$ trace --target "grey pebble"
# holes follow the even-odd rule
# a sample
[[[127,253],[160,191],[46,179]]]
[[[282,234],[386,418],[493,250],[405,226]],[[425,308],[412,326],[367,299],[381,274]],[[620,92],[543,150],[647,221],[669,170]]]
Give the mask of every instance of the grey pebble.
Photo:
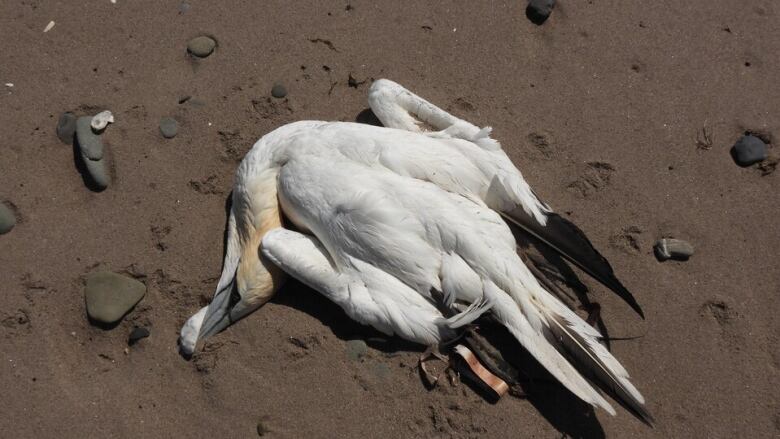
[[[128,339],[128,345],[131,346],[135,344],[140,340],[144,338],[149,337],[150,332],[147,328],[141,327],[136,327],[130,332]]]
[[[556,2],[555,0],[529,0],[526,10],[526,15],[531,22],[538,25],[543,24],[549,17]]]
[[[64,112],[60,117],[57,124],[56,132],[59,139],[64,143],[69,145],[72,144],[74,135],[76,130],[76,122],[77,118],[73,113],[69,112]]]
[[[86,279],[85,296],[86,306],[88,315],[95,321],[108,325],[116,323],[136,305],[144,296],[146,292],[146,286],[137,280],[111,272],[95,272],[89,274]]]
[[[367,345],[364,340],[356,339],[347,341],[346,346],[346,351],[349,358],[353,360],[357,360],[361,358],[366,355],[367,351]]]
[[[103,157],[103,144],[99,135],[95,134],[92,130],[91,125],[92,116],[84,116],[78,118],[76,122],[76,137],[81,151],[83,155],[92,160],[101,160]]]
[[[160,131],[163,137],[170,139],[176,136],[178,131],[178,123],[175,118],[169,117],[164,117],[160,120],[159,125]]]
[[[111,181],[106,164],[106,160],[91,160],[82,153],[82,158],[88,172],[93,182],[98,190],[103,190],[107,188]]]
[[[654,247],[655,254],[659,261],[664,261],[669,259],[687,261],[694,253],[694,249],[692,245],[686,241],[669,238],[663,238],[656,243]]]
[[[185,2],[181,2],[178,8],[180,13],[185,13],[189,11],[191,7],[191,6],[189,3]]]
[[[751,135],[745,135],[739,139],[731,149],[731,153],[734,160],[740,167],[746,167],[758,162],[765,160],[767,156],[766,144],[758,137]]]
[[[260,420],[262,421],[258,421],[256,428],[256,429],[258,436],[262,437],[269,433],[270,433],[270,429],[267,426],[264,421]]]
[[[276,84],[272,87],[271,94],[274,98],[283,98],[287,95],[287,91],[283,84]]]
[[[211,38],[207,36],[199,36],[190,40],[187,45],[187,49],[189,53],[198,57],[204,58],[210,55],[213,51],[216,46],[216,42]]]
[[[16,223],[16,218],[14,212],[7,206],[0,201],[0,234],[4,234],[12,230]]]
[[[384,363],[376,363],[371,369],[373,373],[377,378],[384,379],[388,377],[392,373],[388,365]]]

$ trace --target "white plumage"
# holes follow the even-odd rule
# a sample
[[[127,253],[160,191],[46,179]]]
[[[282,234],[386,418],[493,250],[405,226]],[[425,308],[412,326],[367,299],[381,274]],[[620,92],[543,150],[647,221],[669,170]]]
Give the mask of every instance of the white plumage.
[[[531,221],[538,236],[553,213],[535,195],[496,141],[489,137],[490,128],[481,129],[447,113],[389,80],[375,81],[369,95],[370,106],[387,128],[352,123],[307,121],[288,124],[260,138],[238,168],[229,223],[227,256],[214,301],[190,319],[182,330],[181,349],[191,354],[198,340],[219,331],[267,301],[281,282],[277,267],[342,306],[349,317],[384,332],[430,346],[451,339],[460,327],[490,311],[549,372],[578,397],[615,414],[610,405],[566,358],[580,360],[646,420],[642,397],[629,381],[627,372],[600,343],[600,334],[540,286],[516,252],[516,244],[510,225]],[[412,114],[441,131],[422,132]],[[281,228],[280,211],[299,231]]]

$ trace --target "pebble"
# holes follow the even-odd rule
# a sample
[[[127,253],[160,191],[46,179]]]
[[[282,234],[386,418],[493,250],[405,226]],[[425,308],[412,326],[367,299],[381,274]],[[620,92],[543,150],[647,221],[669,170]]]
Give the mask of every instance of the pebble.
[[[72,144],[74,135],[76,130],[76,122],[77,118],[73,113],[69,112],[64,112],[60,117],[57,124],[56,132],[58,137],[63,143],[68,144]]]
[[[737,164],[742,167],[746,167],[758,162],[765,160],[767,156],[766,144],[758,137],[751,135],[745,135],[738,140],[731,150],[732,157]]]
[[[146,292],[146,286],[137,280],[111,272],[93,272],[88,275],[86,280],[85,295],[87,312],[90,318],[100,323],[110,325],[116,323],[136,305],[144,296]]]
[[[4,204],[0,202],[0,234],[4,234],[9,232],[16,224],[16,220],[14,212],[10,208]]]
[[[376,363],[371,369],[373,373],[377,378],[381,379],[385,379],[392,373],[388,365],[383,363]]]
[[[176,136],[178,131],[178,123],[175,118],[169,117],[164,117],[160,120],[159,125],[160,131],[163,137],[170,139]]]
[[[269,433],[270,431],[266,424],[261,420],[262,421],[258,421],[256,428],[256,429],[258,436],[262,437]]]
[[[111,181],[106,164],[106,160],[91,160],[82,153],[82,158],[87,170],[96,189],[101,190],[101,191],[107,188]]]
[[[113,115],[110,111],[106,110],[99,113],[92,118],[91,123],[91,127],[94,132],[99,134],[106,128],[109,123],[113,123],[114,119]]]
[[[346,342],[346,351],[349,358],[353,360],[357,360],[361,358],[366,355],[367,351],[367,345],[364,340],[356,339],[354,340],[350,340]]]
[[[654,245],[655,254],[659,261],[664,261],[669,259],[685,261],[694,254],[694,249],[692,245],[686,241],[669,238],[662,238]]]
[[[78,118],[76,122],[76,136],[82,155],[92,160],[101,160],[103,157],[103,145],[100,137],[93,132],[91,126],[92,116],[84,116]]]
[[[526,14],[530,21],[538,25],[543,24],[549,17],[556,2],[555,0],[529,0],[526,10]]]
[[[283,98],[287,95],[287,91],[285,87],[281,84],[276,84],[272,87],[271,94],[274,98]]]
[[[141,327],[136,327],[130,332],[128,339],[128,346],[132,346],[140,340],[144,338],[149,337],[150,332],[147,328]]]
[[[199,36],[194,38],[188,42],[187,47],[188,52],[198,57],[204,58],[209,56],[213,51],[216,45],[216,41],[211,38],[206,36]]]

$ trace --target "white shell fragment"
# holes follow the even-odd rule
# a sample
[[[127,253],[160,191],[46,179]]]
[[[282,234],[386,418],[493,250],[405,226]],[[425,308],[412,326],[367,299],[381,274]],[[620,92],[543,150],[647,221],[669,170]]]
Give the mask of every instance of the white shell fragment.
[[[91,127],[94,132],[98,133],[104,130],[109,123],[113,123],[114,119],[113,115],[110,111],[106,110],[99,113],[92,118],[91,123]]]
[[[52,29],[55,25],[55,23],[52,19],[52,21],[50,21],[44,29],[43,32],[45,33]]]

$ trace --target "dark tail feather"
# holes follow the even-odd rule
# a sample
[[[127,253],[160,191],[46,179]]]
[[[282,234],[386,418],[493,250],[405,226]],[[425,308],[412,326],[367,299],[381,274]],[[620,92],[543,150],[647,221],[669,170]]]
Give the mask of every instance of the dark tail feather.
[[[615,276],[612,268],[608,261],[595,249],[590,241],[578,227],[566,219],[555,213],[551,212],[547,214],[547,224],[543,226],[534,218],[526,213],[523,208],[518,206],[513,210],[501,213],[508,221],[526,231],[610,289],[623,299],[628,305],[644,319],[644,314],[641,308],[633,296]]]
[[[554,338],[562,345],[563,353],[569,356],[573,363],[584,376],[594,382],[604,391],[640,420],[652,428],[655,421],[643,404],[632,393],[632,389],[626,387],[621,381],[627,382],[627,378],[620,379],[605,362],[600,355],[609,355],[605,349],[600,353],[592,347],[586,338],[571,327],[564,318],[558,315],[547,315],[553,321],[549,328]],[[598,343],[594,338],[591,343]],[[628,387],[633,388],[629,382]]]

